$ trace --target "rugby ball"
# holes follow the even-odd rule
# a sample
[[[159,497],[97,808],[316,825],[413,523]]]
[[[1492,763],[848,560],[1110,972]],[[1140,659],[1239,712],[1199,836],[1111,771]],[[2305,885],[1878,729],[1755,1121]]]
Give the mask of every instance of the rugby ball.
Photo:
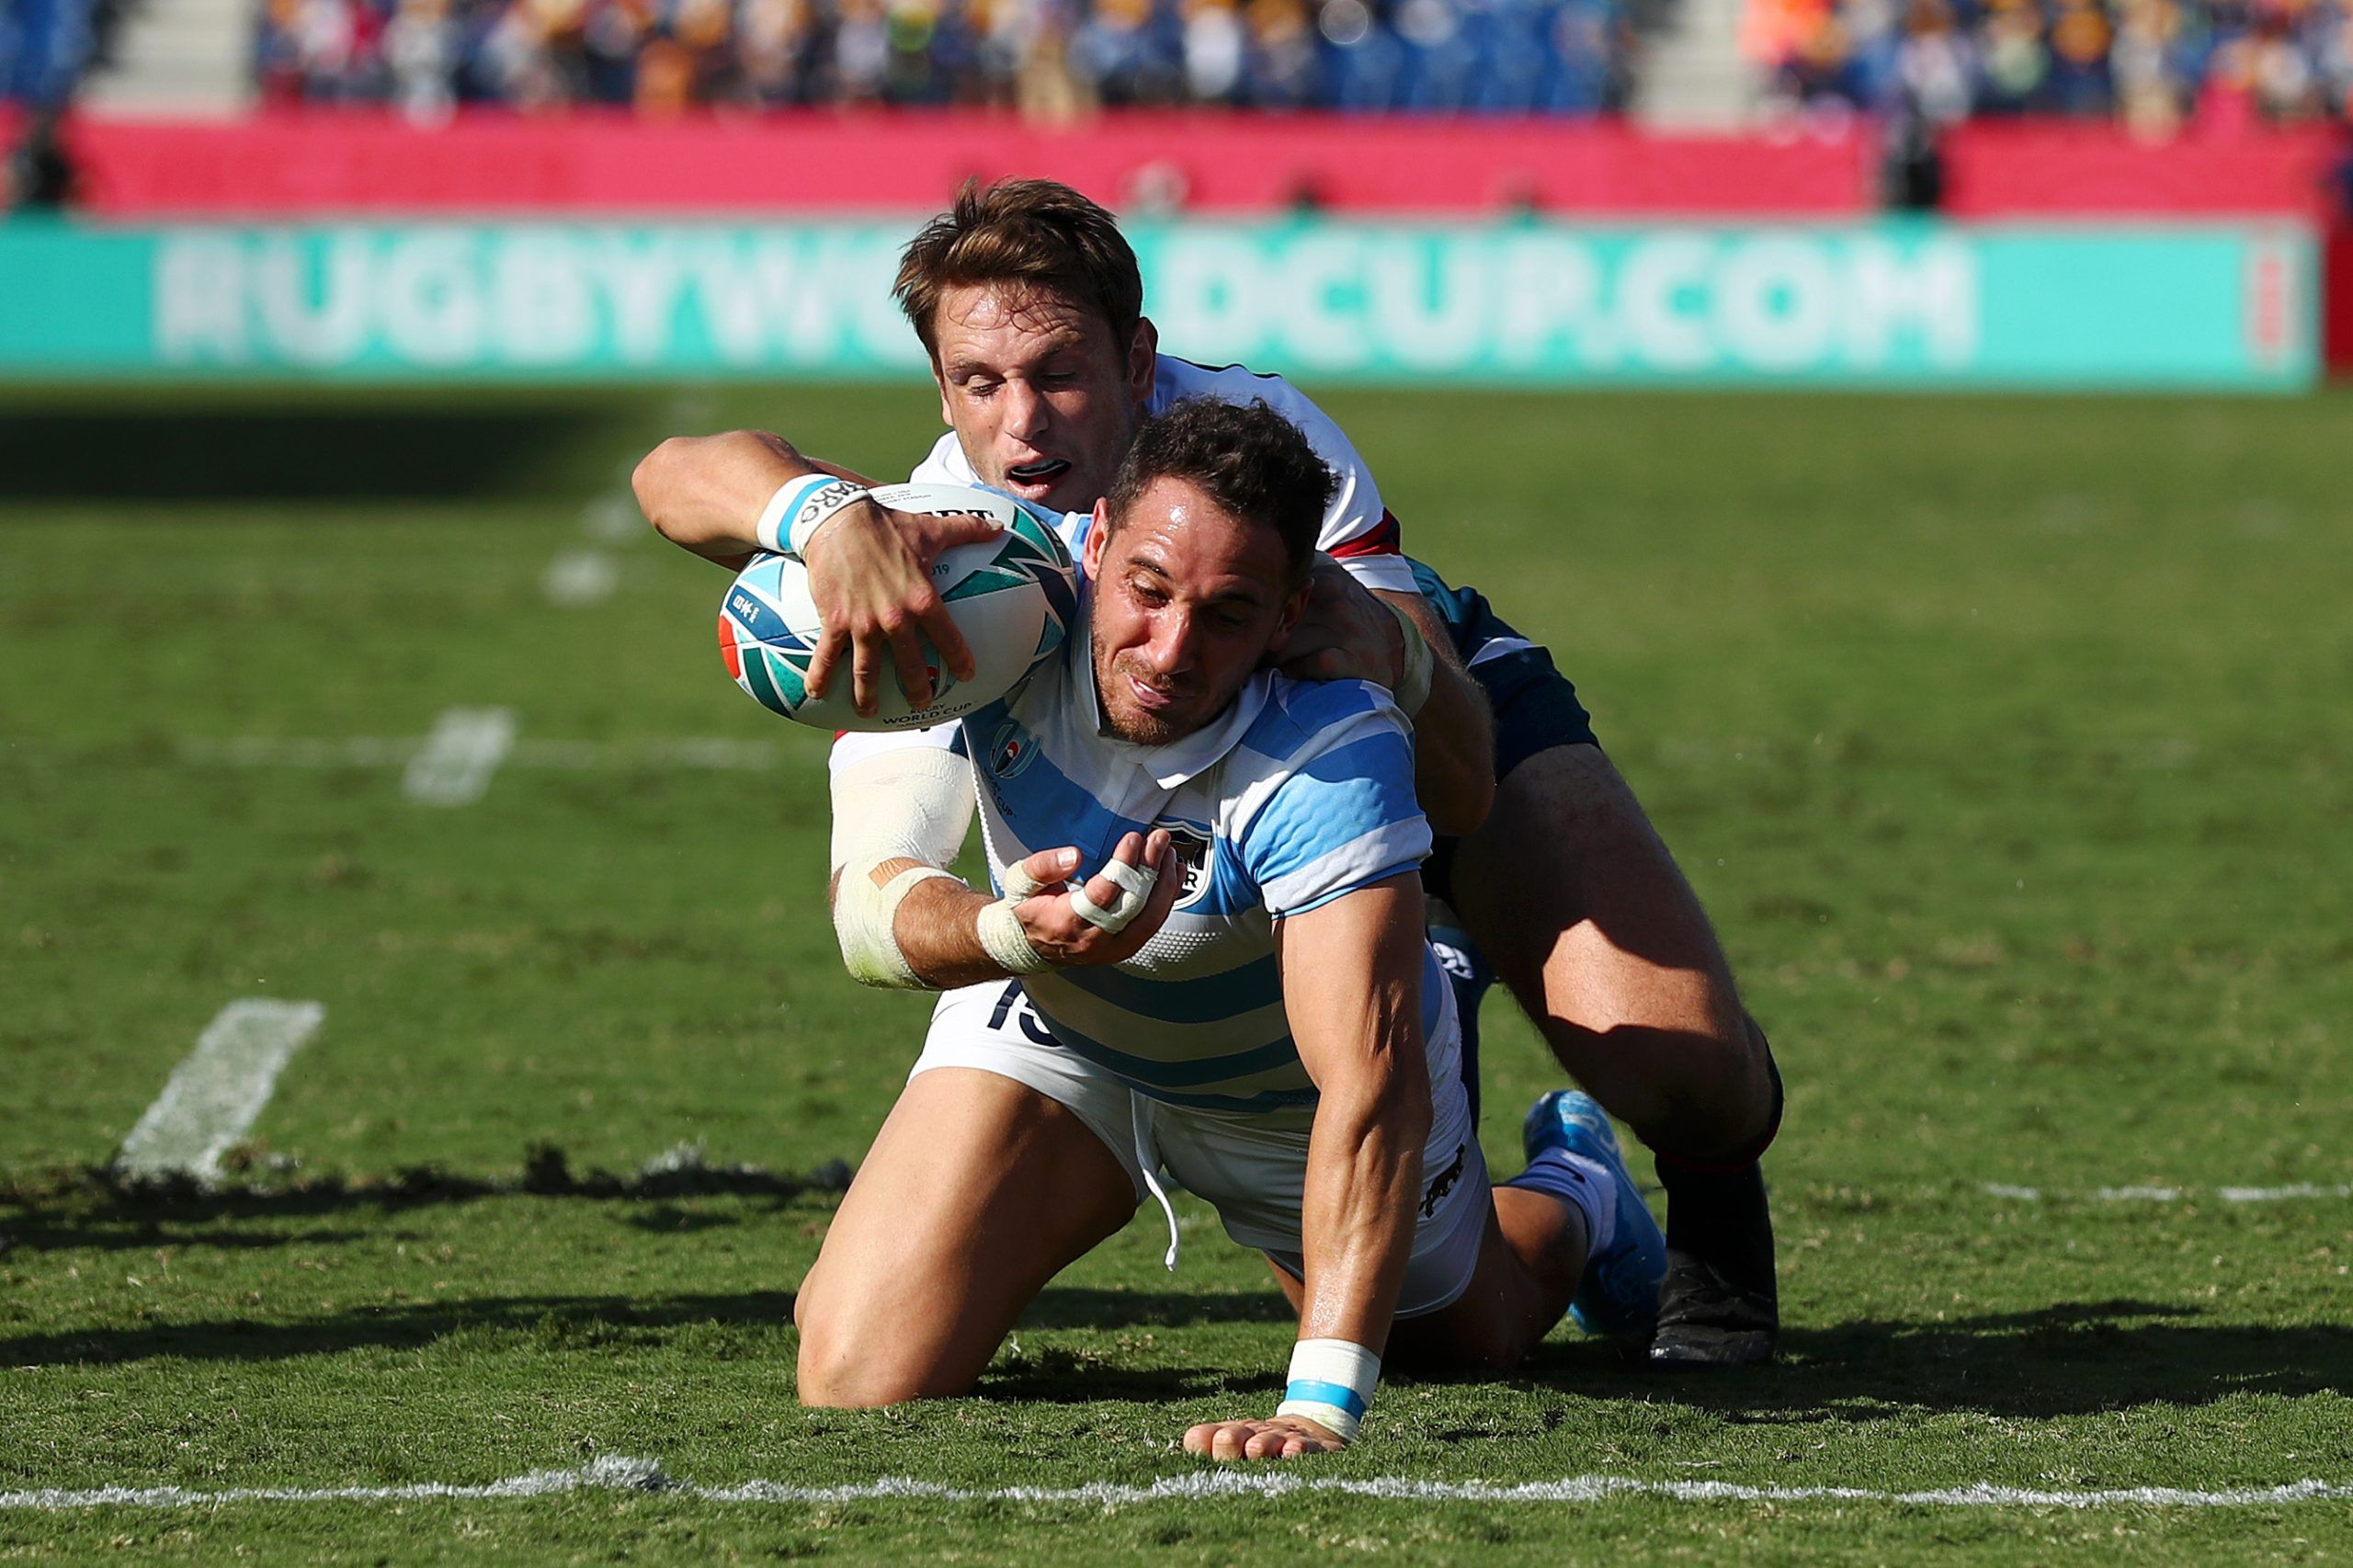
[[[874,499],[894,510],[938,515],[975,513],[995,520],[1002,530],[996,538],[944,551],[932,566],[933,582],[974,657],[974,679],[959,682],[926,642],[926,658],[934,688],[929,705],[915,710],[893,675],[884,682],[877,713],[860,716],[852,706],[850,667],[845,657],[822,699],[809,697],[805,676],[824,624],[809,591],[807,568],[782,554],[760,554],[738,574],[722,601],[717,631],[723,662],[739,686],[769,710],[790,720],[832,731],[886,732],[923,728],[956,720],[1003,697],[1063,642],[1076,611],[1076,569],[1050,517],[998,493],[958,484],[908,484],[875,487]]]

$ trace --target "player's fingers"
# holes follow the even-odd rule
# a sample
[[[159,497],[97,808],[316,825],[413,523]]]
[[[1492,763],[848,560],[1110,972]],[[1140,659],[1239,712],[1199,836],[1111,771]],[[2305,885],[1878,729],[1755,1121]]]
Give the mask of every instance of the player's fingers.
[[[1058,888],[1077,867],[1081,856],[1076,847],[1067,847],[1036,852],[1011,869],[1004,879],[1007,894],[1017,899],[1027,899],[1044,890]]]
[[[926,566],[943,551],[961,545],[989,541],[1006,530],[993,518],[973,513],[919,515],[913,517],[912,544]]]
[[[1183,1437],[1182,1449],[1188,1454],[1206,1455],[1211,1453],[1215,1435],[1220,1428],[1220,1423],[1203,1423],[1189,1426]]]
[[[1084,888],[1086,899],[1100,911],[1116,912],[1125,907],[1130,897],[1123,884],[1099,870],[1086,881]],[[1112,862],[1134,869],[1142,869],[1153,863],[1143,858],[1147,841],[1143,835],[1131,832],[1123,835],[1111,857]],[[1153,837],[1165,842],[1166,835],[1156,830]]]
[[[945,602],[935,597],[916,612],[917,623],[939,655],[945,666],[961,681],[973,678],[976,666],[964,638]]]
[[[917,710],[929,706],[933,697],[931,670],[925,657],[924,637],[917,625],[910,621],[891,633],[890,649],[901,688],[905,694],[912,708]]]
[[[1255,1431],[1250,1423],[1230,1422],[1220,1426],[1214,1435],[1211,1451],[1213,1458],[1229,1461],[1245,1457],[1245,1445]]]
[[[1165,831],[1154,830],[1152,843],[1147,845],[1147,864],[1153,868],[1158,878],[1138,919],[1149,930],[1157,930],[1183,892],[1185,878],[1171,838]]]
[[[813,649],[811,662],[803,682],[811,698],[824,698],[830,687],[842,651],[850,642],[846,632],[827,631],[820,636]]]
[[[870,716],[878,710],[880,684],[882,676],[884,653],[888,647],[877,639],[854,641],[851,653],[853,706],[860,715]]]
[[[1322,680],[1339,678],[1347,673],[1347,656],[1340,650],[1330,646],[1300,653],[1288,653],[1278,666],[1281,673],[1295,679]]]
[[[1287,1458],[1291,1444],[1297,1441],[1297,1434],[1278,1427],[1267,1427],[1255,1432],[1245,1446],[1245,1457],[1255,1460]]]
[[[1121,886],[1098,870],[1087,879],[1084,886],[1088,898],[1101,908],[1111,908],[1121,896]],[[1143,835],[1131,831],[1121,836],[1110,858],[1111,861],[1131,868],[1141,868]]]

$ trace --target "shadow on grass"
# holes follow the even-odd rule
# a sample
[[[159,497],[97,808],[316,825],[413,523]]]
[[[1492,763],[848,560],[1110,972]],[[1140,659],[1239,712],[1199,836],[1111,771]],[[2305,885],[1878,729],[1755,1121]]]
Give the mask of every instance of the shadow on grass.
[[[1235,1387],[1236,1380],[1222,1368],[1128,1368],[1053,1347],[1029,1351],[992,1366],[973,1391],[974,1397],[1001,1403],[1078,1404],[1109,1401],[1160,1404],[1201,1397]]]
[[[774,1336],[790,1324],[794,1293],[777,1291],[719,1296],[687,1295],[645,1299],[618,1295],[498,1297],[364,1306],[322,1317],[278,1323],[228,1319],[21,1335],[0,1339],[0,1366],[111,1365],[169,1358],[196,1361],[270,1361],[369,1349],[418,1349],[455,1336],[511,1335],[536,1348],[556,1351],[661,1345],[686,1328],[736,1330],[734,1348],[748,1354],[779,1350]],[[698,1344],[703,1353],[726,1354],[728,1335],[718,1345]]]
[[[1923,1412],[1961,1411],[2035,1418],[2160,1406],[2194,1407],[2237,1393],[2353,1392],[2353,1327],[2279,1327],[2209,1323],[2191,1308],[2126,1300],[2046,1307],[1929,1324],[1866,1321],[1787,1332],[1782,1362],[1751,1371],[1669,1378],[1630,1368],[1596,1342],[1552,1344],[1508,1381],[1543,1384],[1593,1398],[1682,1404],[1746,1423],[1907,1420]],[[372,1349],[413,1349],[487,1334],[548,1352],[659,1347],[686,1337],[699,1356],[790,1358],[790,1291],[711,1296],[517,1296],[369,1306],[291,1323],[215,1320],[17,1335],[0,1340],[0,1366],[113,1365],[168,1358],[198,1361],[269,1361]],[[1168,1402],[1238,1385],[1230,1367],[1136,1369],[1063,1346],[1036,1345],[997,1366],[978,1390],[983,1397],[1009,1402]],[[1279,1299],[1241,1293],[1053,1289],[1023,1318],[1025,1327],[1176,1327],[1283,1319]]]
[[[643,1203],[650,1206],[625,1221],[636,1228],[665,1233],[733,1224],[732,1217],[693,1213],[675,1208],[675,1199],[709,1196],[761,1198],[779,1207],[809,1194],[833,1198],[847,1189],[853,1172],[846,1162],[835,1160],[806,1173],[779,1173],[747,1165],[707,1165],[694,1153],[623,1176],[598,1169],[575,1175],[562,1149],[535,1143],[518,1175],[482,1178],[419,1165],[387,1177],[298,1179],[280,1186],[210,1187],[184,1179],[154,1180],[130,1178],[108,1167],[71,1169],[0,1187],[0,1252],[207,1247],[261,1250],[299,1243],[356,1242],[384,1233],[377,1230],[244,1231],[229,1228],[244,1222],[358,1216],[377,1218],[411,1210],[520,1197]]]
[[[1023,1326],[1051,1329],[1087,1328],[1168,1328],[1241,1322],[1290,1323],[1294,1315],[1283,1298],[1270,1286],[1256,1292],[1194,1292],[1076,1287],[1049,1287],[1019,1319]]]
[[[2154,1406],[2196,1407],[2240,1392],[2290,1396],[2353,1392],[2353,1325],[2269,1326],[2208,1322],[2195,1307],[2113,1299],[1927,1323],[1863,1320],[1824,1326],[1784,1328],[1779,1362],[1749,1371],[1664,1376],[1629,1366],[1597,1344],[1548,1346],[1519,1376],[1599,1397],[1643,1398],[1715,1411],[1736,1422],[1880,1421],[1928,1410],[2041,1418]]]
[[[620,409],[586,397],[501,398],[455,408],[410,394],[233,395],[201,405],[183,393],[179,402],[125,407],[0,408],[0,498],[17,500],[432,498],[531,493],[608,467],[621,454],[613,432]]]
[[[0,1367],[108,1366],[160,1359],[264,1362],[377,1349],[418,1350],[452,1338],[506,1337],[512,1347],[557,1353],[631,1347],[655,1348],[688,1335],[699,1356],[773,1357],[789,1365],[793,1345],[780,1336],[791,1321],[796,1295],[785,1290],[721,1296],[516,1296],[371,1305],[292,1322],[216,1319],[0,1337]],[[1222,1368],[1137,1369],[1051,1345],[1019,1353],[992,1370],[979,1392],[985,1397],[1014,1402],[1168,1401],[1216,1391],[1233,1381]],[[1272,1308],[1244,1295],[1059,1290],[1027,1320],[1025,1325],[1107,1323],[1168,1326],[1282,1317],[1281,1302],[1268,1293]],[[1105,1298],[1069,1311],[1071,1298]],[[1113,1298],[1125,1309],[1115,1314],[1108,1307]],[[467,1355],[494,1347],[468,1345]]]

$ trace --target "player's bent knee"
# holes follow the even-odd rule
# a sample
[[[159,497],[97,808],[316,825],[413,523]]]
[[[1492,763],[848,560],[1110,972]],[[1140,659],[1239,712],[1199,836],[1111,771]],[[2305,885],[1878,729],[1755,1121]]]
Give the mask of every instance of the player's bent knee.
[[[945,1364],[927,1347],[889,1332],[889,1322],[858,1321],[856,1316],[810,1309],[806,1301],[796,1303],[795,1320],[800,1331],[796,1392],[801,1403],[812,1407],[870,1408],[921,1398],[949,1396],[969,1392],[978,1373]]]

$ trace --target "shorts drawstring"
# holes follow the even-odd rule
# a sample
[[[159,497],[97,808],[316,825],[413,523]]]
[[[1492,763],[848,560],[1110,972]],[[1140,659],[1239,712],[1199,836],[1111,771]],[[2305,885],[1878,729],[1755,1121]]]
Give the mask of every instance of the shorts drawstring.
[[[1161,1208],[1168,1227],[1169,1244],[1164,1260],[1165,1268],[1172,1273],[1176,1270],[1179,1250],[1178,1227],[1171,1200],[1156,1176],[1159,1160],[1150,1135],[1152,1107],[1147,1096],[1131,1091],[1133,1147],[1145,1185]]]

